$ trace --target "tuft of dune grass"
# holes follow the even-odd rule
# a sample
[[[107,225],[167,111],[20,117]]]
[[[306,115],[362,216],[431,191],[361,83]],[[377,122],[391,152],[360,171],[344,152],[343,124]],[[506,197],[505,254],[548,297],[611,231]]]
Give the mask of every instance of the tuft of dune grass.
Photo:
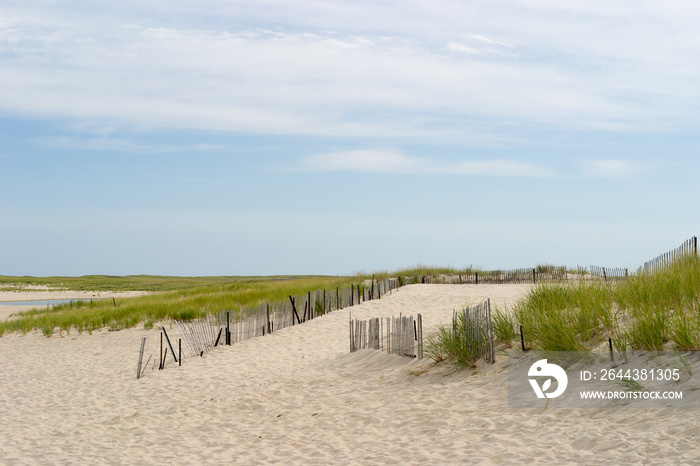
[[[531,290],[525,299],[515,305],[514,314],[518,323],[522,325],[526,341],[531,348],[548,351],[576,351],[590,349],[610,337],[618,351],[633,350],[660,350],[670,342],[679,351],[700,350],[700,257],[690,254],[681,258],[656,273],[631,275],[627,280],[605,281],[579,281],[567,284],[542,284]]]

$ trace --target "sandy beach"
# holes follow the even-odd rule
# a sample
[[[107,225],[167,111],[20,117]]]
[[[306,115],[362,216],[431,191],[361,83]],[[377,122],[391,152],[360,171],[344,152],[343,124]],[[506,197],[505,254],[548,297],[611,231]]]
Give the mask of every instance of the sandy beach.
[[[141,379],[135,379],[141,337],[147,337],[145,356],[159,354],[159,331],[140,328],[46,337],[40,334],[7,334],[0,339],[0,464],[147,464],[160,463],[183,464],[466,464],[566,464],[633,463],[684,464],[700,462],[700,417],[695,409],[590,409],[508,410],[506,356],[499,351],[496,364],[458,372],[447,364],[399,357],[368,349],[349,354],[348,319],[422,314],[426,336],[440,323],[449,323],[453,310],[491,298],[492,305],[504,310],[526,294],[531,285],[408,285],[380,299],[321,316],[309,322],[230,346],[219,347],[202,357],[186,358],[180,368],[168,357],[165,371],[152,370],[152,362]],[[172,338],[178,339],[177,329],[165,324]]]

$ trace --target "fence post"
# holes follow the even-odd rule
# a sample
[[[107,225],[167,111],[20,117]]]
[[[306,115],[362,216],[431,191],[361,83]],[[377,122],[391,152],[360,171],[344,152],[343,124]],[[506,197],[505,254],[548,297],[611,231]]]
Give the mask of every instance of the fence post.
[[[144,351],[146,338],[144,336],[142,339],[140,351],[138,366],[137,373],[137,379],[140,379],[141,374],[142,362]]]
[[[311,301],[311,292],[309,291],[307,291],[307,299],[309,310],[309,320],[313,319],[314,315],[313,314],[315,311],[315,309],[312,310]]]
[[[292,325],[296,325],[294,323],[294,317],[296,317],[297,323],[301,324],[301,321],[299,317],[296,309],[295,304],[294,298],[290,295],[289,298],[291,302],[293,313],[292,321]]]
[[[422,316],[421,314],[417,314],[418,332],[418,355],[417,355],[419,359],[423,359],[423,341],[422,320]]]

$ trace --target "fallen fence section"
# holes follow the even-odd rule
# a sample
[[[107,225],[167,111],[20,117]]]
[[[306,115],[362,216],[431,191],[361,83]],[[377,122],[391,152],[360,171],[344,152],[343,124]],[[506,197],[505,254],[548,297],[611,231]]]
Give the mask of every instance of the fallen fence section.
[[[374,349],[401,356],[423,359],[423,344],[422,317],[419,313],[415,319],[411,316],[375,318],[364,321],[349,319],[350,353],[362,349]]]
[[[646,273],[654,273],[683,257],[689,255],[698,255],[697,242],[697,237],[693,236],[675,249],[665,253],[645,263],[639,272]]]
[[[453,312],[453,332],[455,332],[455,340],[463,345],[463,354],[468,355],[471,360],[484,359],[489,362],[495,363],[494,337],[491,313],[490,298],[488,300],[477,306]],[[456,334],[458,332],[464,332],[461,336]]]
[[[188,351],[192,357],[201,356],[215,347],[217,341],[217,337],[222,328],[219,322],[213,316],[209,315],[199,319],[195,319],[188,321],[174,321],[177,327]]]

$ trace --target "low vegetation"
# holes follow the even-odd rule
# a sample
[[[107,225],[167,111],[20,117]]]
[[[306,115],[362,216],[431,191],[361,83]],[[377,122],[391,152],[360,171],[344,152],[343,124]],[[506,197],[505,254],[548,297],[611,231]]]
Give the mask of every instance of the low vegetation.
[[[661,350],[671,346],[679,351],[700,350],[700,257],[689,254],[654,274],[637,274],[623,280],[607,281],[581,281],[571,284],[547,284],[536,287],[514,309],[514,317],[518,324],[522,325],[527,347],[548,351],[574,351],[594,349],[611,338],[617,351],[634,350]],[[508,342],[510,337],[498,337]]]
[[[49,309],[38,309],[19,313],[19,318],[0,322],[0,336],[5,332],[27,332],[39,329],[46,335],[51,335],[55,329],[68,332],[72,329],[89,332],[107,327],[113,330],[133,327],[143,322],[145,326],[153,326],[154,322],[172,319],[191,319],[224,309],[236,310],[261,303],[286,300],[289,295],[302,294],[309,290],[322,289],[333,289],[358,281],[358,277],[261,277],[253,278],[229,277],[227,282],[216,284],[220,277],[204,278],[175,278],[178,288],[174,291],[164,291],[135,298],[111,300],[80,301],[55,306]],[[164,277],[152,277],[144,282],[161,289],[173,287]],[[126,282],[127,290],[135,284],[128,277]],[[81,287],[91,283],[89,279],[81,282]],[[212,282],[208,285],[202,286],[206,281]],[[119,291],[124,288],[112,288]]]
[[[23,290],[31,286],[47,286],[54,289],[102,291],[150,291],[155,293],[136,298],[73,303],[19,313],[19,317],[8,321],[0,321],[0,337],[6,332],[27,332],[39,330],[49,336],[57,330],[62,333],[73,330],[91,332],[105,327],[115,330],[132,327],[143,323],[145,327],[152,327],[155,322],[173,319],[191,319],[222,310],[238,310],[265,302],[287,301],[289,295],[299,295],[311,290],[345,287],[370,280],[374,275],[376,279],[400,276],[403,283],[419,282],[422,276],[465,273],[465,270],[422,266],[390,272],[358,273],[352,276],[281,276],[259,277],[173,277],[144,275],[119,277],[99,275],[78,277],[14,277],[0,276],[0,284],[3,290]]]
[[[458,312],[454,317],[451,328],[444,325],[438,326],[436,333],[429,336],[425,345],[425,354],[437,362],[447,360],[459,367],[466,367],[470,366],[478,359],[480,346],[481,342],[479,336],[474,334],[471,330],[473,326],[468,312]]]
[[[578,351],[599,348],[611,338],[617,351],[675,349],[681,351],[700,350],[700,257],[689,254],[654,274],[637,274],[621,281],[577,280],[567,283],[551,283],[538,285],[509,313],[496,310],[493,315],[493,328],[496,338],[510,346],[519,336],[519,327],[522,326],[527,348],[549,351]],[[136,298],[108,300],[74,303],[21,313],[18,318],[0,322],[0,336],[7,332],[27,332],[39,330],[47,335],[74,330],[89,332],[106,327],[115,330],[143,324],[147,329],[159,321],[174,319],[190,319],[225,309],[236,310],[266,302],[285,301],[289,295],[298,295],[310,290],[346,287],[372,278],[401,277],[402,283],[420,282],[422,276],[451,275],[470,273],[478,270],[418,266],[413,268],[342,277],[313,276],[233,277],[92,276],[78,277],[0,277],[0,285],[6,290],[42,285],[56,289],[107,291],[143,290],[155,293]],[[427,352],[435,359],[449,359],[463,366],[469,358],[454,351],[471,348],[471,344],[449,336],[461,333],[442,327],[427,345]],[[437,344],[442,339],[442,348]]]

